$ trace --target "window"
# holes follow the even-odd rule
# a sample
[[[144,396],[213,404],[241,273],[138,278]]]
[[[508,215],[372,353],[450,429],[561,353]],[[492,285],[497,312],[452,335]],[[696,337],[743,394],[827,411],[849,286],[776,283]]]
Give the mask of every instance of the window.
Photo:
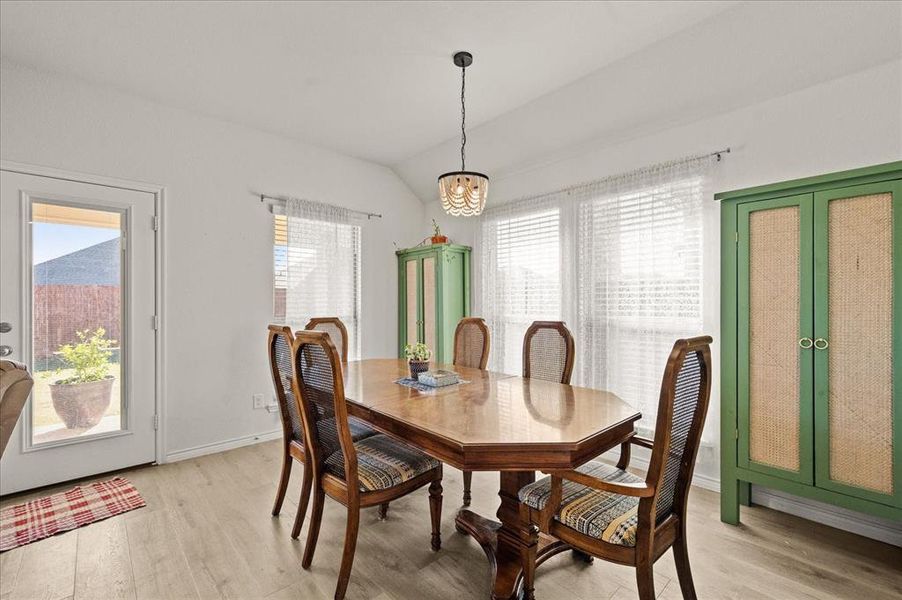
[[[348,353],[351,361],[360,357],[361,227],[336,219],[326,210],[320,219],[318,214],[311,214],[312,219],[305,216],[274,214],[274,235],[273,266],[274,272],[273,305],[274,317],[297,329],[303,328],[309,319],[315,317],[339,317],[348,329]]]
[[[573,384],[611,391],[643,412],[640,429],[653,430],[663,369],[675,339],[707,333],[716,326],[717,314],[705,310],[703,233],[706,219],[704,199],[710,161],[700,159],[659,166],[522,201],[491,208],[484,213],[476,247],[483,267],[477,272],[477,312],[486,319],[493,335],[490,369],[518,375],[522,370],[522,340],[526,329],[533,320],[564,320],[575,336],[576,352]]]
[[[486,320],[493,334],[492,369],[518,375],[522,369],[521,362],[522,338],[531,322],[538,319],[559,320],[561,311],[560,251],[559,210],[543,210],[513,215],[485,222],[483,235],[491,246],[492,265],[482,273],[492,275],[484,285],[488,297],[483,299],[483,306],[490,305],[494,307]]]
[[[273,262],[274,281],[273,296],[273,311],[275,319],[282,320],[286,319],[286,294],[288,277],[287,268],[288,235],[287,230],[287,217],[283,215],[274,215],[274,239]]]
[[[599,195],[579,203],[577,242],[577,282],[576,338],[579,361],[576,365],[577,377],[582,385],[611,391],[643,411],[643,429],[653,430],[663,366],[675,339],[703,333],[702,259],[703,253],[702,178],[693,177],[632,190]]]

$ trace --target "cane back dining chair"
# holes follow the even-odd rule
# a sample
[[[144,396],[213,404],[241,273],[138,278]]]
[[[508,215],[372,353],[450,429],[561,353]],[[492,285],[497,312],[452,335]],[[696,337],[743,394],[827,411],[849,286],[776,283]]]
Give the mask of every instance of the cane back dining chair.
[[[306,569],[310,567],[316,547],[326,495],[347,507],[347,522],[343,552],[335,595],[336,600],[342,599],[346,592],[355,553],[361,508],[380,505],[399,498],[428,485],[432,532],[431,545],[435,552],[441,547],[440,527],[442,496],[442,464],[419,450],[387,435],[379,434],[354,441],[350,426],[338,353],[327,333],[316,331],[301,331],[296,334],[292,350],[294,373],[292,383],[295,395],[299,399],[306,446],[314,478],[311,518],[301,566]]]
[[[672,546],[683,598],[696,599],[687,550],[686,519],[688,494],[710,397],[711,377],[710,336],[676,340],[669,356],[662,380],[654,441],[635,436],[629,442],[651,449],[651,458],[645,479],[624,470],[629,460],[628,450],[616,468],[593,460],[574,470],[550,472],[550,476],[520,489],[521,518],[579,551],[613,562],[635,567],[640,600],[654,600],[653,563]],[[526,599],[533,599],[536,562],[536,543],[523,559],[523,592]]]
[[[455,330],[453,364],[457,366],[461,366],[485,370],[487,365],[490,347],[490,334],[484,319],[477,317],[465,317],[460,320]],[[470,506],[471,500],[472,471],[463,470],[464,487],[463,500],[463,506]]]
[[[311,318],[305,326],[305,330],[311,330],[324,331],[328,333],[334,345],[339,351],[342,364],[348,362],[348,336],[347,329],[343,322],[337,317],[318,317]]]
[[[276,516],[280,513],[294,462],[300,462],[303,466],[303,479],[301,487],[301,494],[291,536],[296,539],[299,535],[307,509],[313,477],[313,470],[309,462],[309,455],[305,447],[300,409],[292,387],[292,345],[295,337],[289,327],[269,324],[268,351],[275,394],[279,407],[283,430],[283,446],[281,474],[271,515]],[[351,418],[350,423],[352,437],[357,440],[376,435],[377,431],[369,427],[365,422]]]
[[[523,377],[552,381],[569,385],[574,363],[574,342],[572,334],[562,321],[534,321],[524,334],[523,349]]]

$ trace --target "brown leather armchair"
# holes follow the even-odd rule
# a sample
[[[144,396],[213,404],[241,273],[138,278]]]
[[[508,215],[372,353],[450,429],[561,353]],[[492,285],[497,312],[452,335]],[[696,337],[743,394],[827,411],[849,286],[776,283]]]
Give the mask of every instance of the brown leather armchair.
[[[23,364],[7,360],[0,360],[0,456],[2,456],[31,390],[33,386],[33,380]]]

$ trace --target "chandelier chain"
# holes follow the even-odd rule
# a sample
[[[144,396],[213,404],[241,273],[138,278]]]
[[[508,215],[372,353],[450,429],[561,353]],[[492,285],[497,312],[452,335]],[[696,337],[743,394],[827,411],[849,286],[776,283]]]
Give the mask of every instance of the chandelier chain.
[[[465,80],[466,66],[462,66],[462,73],[461,96],[461,114],[462,118],[461,129],[461,170],[465,172],[465,147],[467,139],[466,135],[465,126],[466,113],[465,104]]]

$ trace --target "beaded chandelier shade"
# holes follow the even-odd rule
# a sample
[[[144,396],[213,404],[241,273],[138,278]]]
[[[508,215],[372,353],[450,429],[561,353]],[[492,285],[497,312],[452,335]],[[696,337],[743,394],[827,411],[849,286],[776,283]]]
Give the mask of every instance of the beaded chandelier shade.
[[[453,216],[475,216],[481,214],[485,206],[488,188],[488,177],[482,173],[466,170],[465,159],[466,132],[465,127],[465,77],[466,67],[472,64],[472,55],[467,52],[459,52],[454,55],[454,64],[462,69],[461,102],[461,171],[448,172],[438,177],[439,192],[444,211]]]

